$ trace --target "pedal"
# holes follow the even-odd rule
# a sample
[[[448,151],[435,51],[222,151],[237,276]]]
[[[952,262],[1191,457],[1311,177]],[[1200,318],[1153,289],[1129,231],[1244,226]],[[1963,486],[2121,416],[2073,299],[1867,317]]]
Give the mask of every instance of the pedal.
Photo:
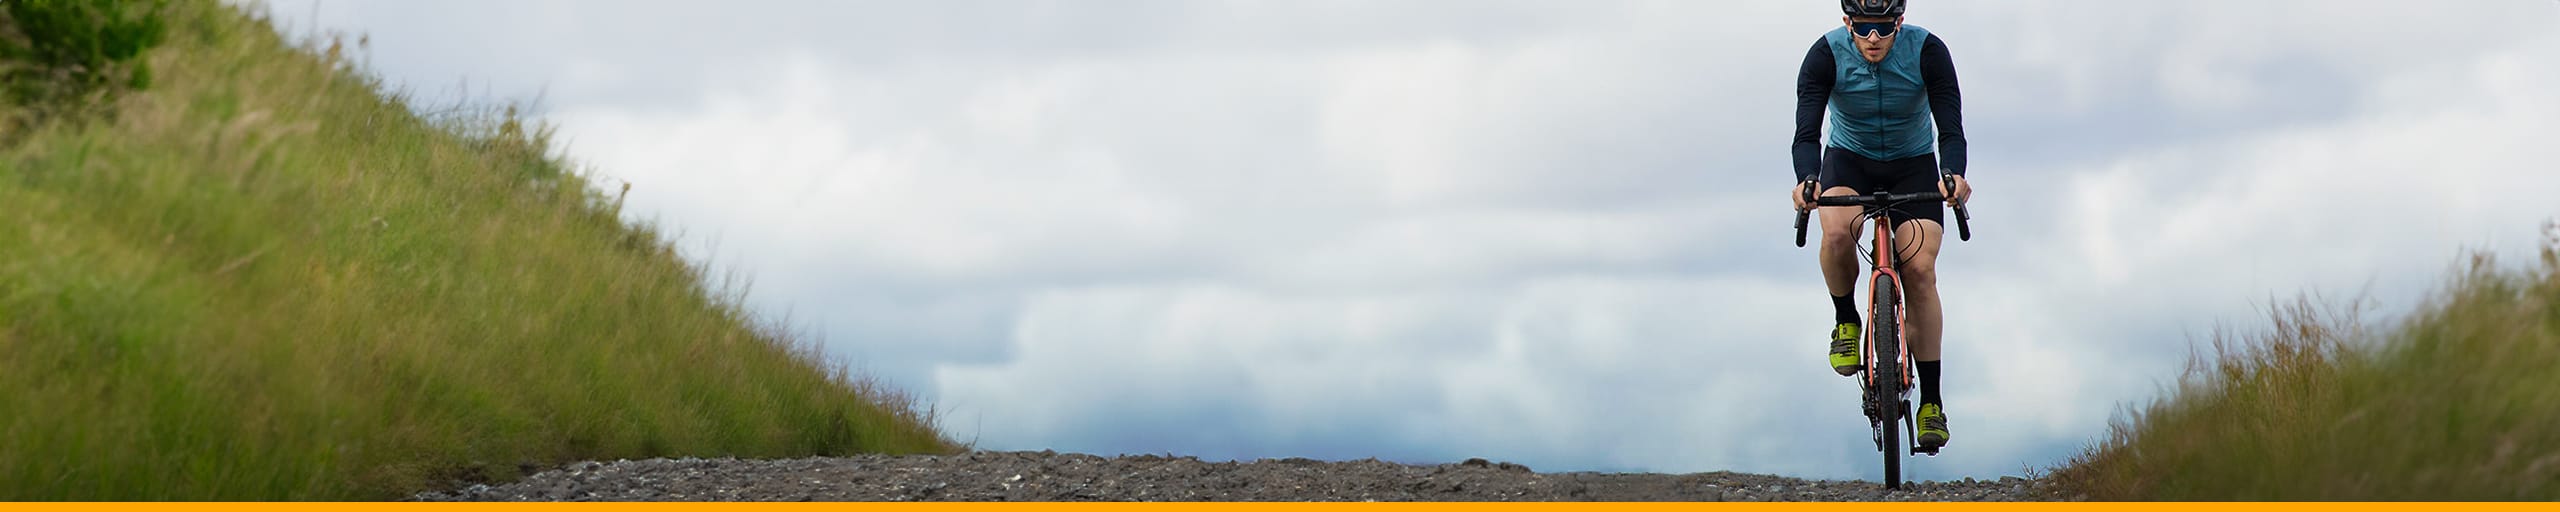
[[[1939,454],[1939,448],[1930,448],[1918,446],[1915,445],[1911,450],[1912,455],[1924,455],[1933,458]]]

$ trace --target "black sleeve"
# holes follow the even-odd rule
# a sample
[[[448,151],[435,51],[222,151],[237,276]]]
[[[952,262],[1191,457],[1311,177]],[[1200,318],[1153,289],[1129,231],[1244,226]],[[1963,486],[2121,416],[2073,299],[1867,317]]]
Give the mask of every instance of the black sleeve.
[[[1822,125],[1837,72],[1835,61],[1827,40],[1818,38],[1805,57],[1799,74],[1798,87],[1799,102],[1796,112],[1796,128],[1792,147],[1795,176],[1798,182],[1814,179],[1820,171],[1822,149],[1820,139]]]
[[[1932,33],[1923,44],[1921,66],[1929,97],[1930,107],[1938,133],[1938,149],[1941,167],[1950,175],[1965,175],[1967,160],[1967,142],[1963,133],[1960,90],[1956,71],[1950,53],[1940,38]]]

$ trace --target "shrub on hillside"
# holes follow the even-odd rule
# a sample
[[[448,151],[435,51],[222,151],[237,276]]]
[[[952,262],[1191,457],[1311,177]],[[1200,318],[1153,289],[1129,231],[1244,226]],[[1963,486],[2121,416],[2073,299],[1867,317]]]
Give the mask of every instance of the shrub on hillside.
[[[0,0],[0,39],[0,92],[15,109],[5,128],[11,135],[35,123],[102,105],[122,91],[149,87],[152,75],[141,54],[162,42],[166,29],[162,14],[167,0]]]

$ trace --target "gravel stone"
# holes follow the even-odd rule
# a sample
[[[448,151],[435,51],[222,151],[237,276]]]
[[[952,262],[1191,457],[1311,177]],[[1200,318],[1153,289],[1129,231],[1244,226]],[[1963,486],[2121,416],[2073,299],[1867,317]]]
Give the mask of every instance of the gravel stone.
[[[1825,481],[1728,472],[1677,474],[1571,472],[1541,474],[1519,464],[1473,459],[1454,464],[1418,465],[1375,460],[1325,461],[1297,458],[1211,463],[1193,457],[1131,455],[1108,458],[1071,452],[978,452],[953,455],[861,456],[772,460],[710,459],[656,459],[573,463],[502,485],[456,483],[454,489],[413,495],[417,501],[1735,501],[2002,501],[2059,500],[2040,481],[2017,478],[1912,483],[1892,492],[1866,481]]]

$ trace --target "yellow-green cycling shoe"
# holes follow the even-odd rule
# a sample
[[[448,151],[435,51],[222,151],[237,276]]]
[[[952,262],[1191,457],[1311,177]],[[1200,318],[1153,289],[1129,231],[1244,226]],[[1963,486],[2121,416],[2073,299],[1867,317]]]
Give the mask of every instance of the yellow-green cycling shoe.
[[[1829,361],[1838,374],[1844,376],[1853,375],[1863,367],[1860,351],[1860,325],[1855,323],[1841,323],[1836,325],[1832,334],[1829,355]]]
[[[1923,404],[1918,415],[1919,426],[1915,439],[1922,449],[1932,451],[1946,445],[1950,437],[1948,432],[1947,419],[1940,404]]]

